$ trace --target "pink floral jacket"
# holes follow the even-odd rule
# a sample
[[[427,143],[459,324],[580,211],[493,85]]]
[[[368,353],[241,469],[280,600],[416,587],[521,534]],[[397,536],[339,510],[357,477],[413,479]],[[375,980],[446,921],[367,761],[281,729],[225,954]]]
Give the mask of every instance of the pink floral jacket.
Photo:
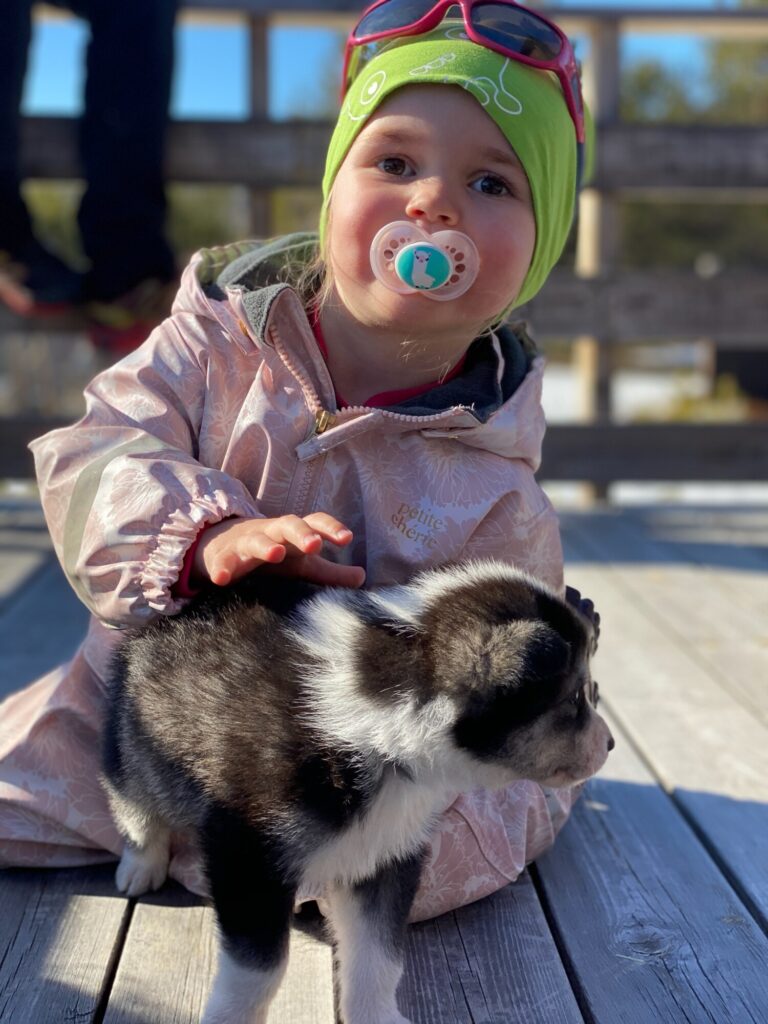
[[[94,694],[101,688],[106,656],[117,636],[100,626],[137,626],[181,607],[172,592],[187,551],[202,527],[230,516],[275,516],[329,510],[354,531],[353,544],[327,554],[366,567],[368,586],[401,581],[423,567],[475,557],[498,557],[562,589],[562,558],[555,513],[535,480],[544,428],[540,397],[543,361],[509,328],[472,346],[463,374],[405,406],[336,408],[332,382],[297,294],[285,284],[257,284],[263,262],[260,250],[245,244],[197,255],[186,270],[171,315],[139,349],[97,377],[86,390],[87,412],[77,424],[51,433],[33,443],[43,503],[56,551],[72,586],[97,619],[70,672],[88,670]],[[416,917],[430,916],[500,888],[550,843],[570,811],[571,791],[545,792],[525,781],[498,793],[479,792],[460,797],[446,812],[416,906]],[[119,850],[119,839],[98,815],[109,814],[96,790],[97,752],[86,750],[98,813],[92,807],[82,828],[68,810],[66,828],[87,846]],[[0,733],[0,766],[12,764],[24,741]],[[39,689],[39,714],[50,708],[56,686]],[[25,722],[30,719],[31,690],[12,699],[27,701]],[[0,773],[0,840],[3,835],[3,777]],[[181,868],[176,877],[193,884]],[[63,669],[62,685],[73,682]]]

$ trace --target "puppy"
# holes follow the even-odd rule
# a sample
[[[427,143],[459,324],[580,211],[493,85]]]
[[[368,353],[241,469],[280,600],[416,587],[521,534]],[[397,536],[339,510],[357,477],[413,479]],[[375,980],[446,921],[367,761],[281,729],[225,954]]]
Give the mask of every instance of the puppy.
[[[462,791],[527,779],[555,787],[575,785],[600,769],[614,743],[606,725],[591,705],[589,657],[596,638],[591,605],[573,607],[527,576],[501,563],[477,562],[422,573],[409,584],[368,591],[319,588],[259,572],[127,637],[115,660],[105,737],[104,780],[114,817],[127,842],[117,873],[117,887],[132,896],[160,886],[166,877],[170,829],[191,830],[201,849],[221,934],[219,967],[203,1018],[204,1024],[262,1024],[284,971],[294,896],[301,882],[324,885],[339,955],[341,1012],[345,1024],[408,1024],[396,1007],[406,923],[430,835],[441,811]]]

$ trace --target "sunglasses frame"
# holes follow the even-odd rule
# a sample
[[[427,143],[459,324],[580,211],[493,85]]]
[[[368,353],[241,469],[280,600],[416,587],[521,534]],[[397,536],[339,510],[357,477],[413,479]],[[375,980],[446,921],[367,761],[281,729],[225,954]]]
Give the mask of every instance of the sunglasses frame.
[[[538,12],[526,7],[515,0],[437,0],[429,10],[418,20],[407,25],[361,36],[356,35],[358,27],[375,9],[389,5],[397,7],[397,0],[377,0],[366,9],[349,35],[346,43],[341,95],[342,101],[351,83],[349,73],[352,54],[356,48],[382,39],[402,37],[427,33],[437,26],[451,7],[460,7],[467,36],[474,43],[496,52],[511,59],[538,69],[554,72],[558,77],[568,110],[575,127],[577,140],[580,150],[585,142],[585,129],[579,69],[570,40],[558,26]],[[561,51],[556,59],[544,61],[515,52],[479,34],[472,24],[472,11],[475,6],[491,3],[516,8],[543,24],[557,35],[561,42]]]

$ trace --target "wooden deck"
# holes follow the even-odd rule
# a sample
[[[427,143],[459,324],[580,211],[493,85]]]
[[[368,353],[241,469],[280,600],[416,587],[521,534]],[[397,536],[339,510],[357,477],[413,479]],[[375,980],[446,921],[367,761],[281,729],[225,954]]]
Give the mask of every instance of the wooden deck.
[[[595,600],[604,621],[596,672],[617,743],[604,771],[592,782],[554,848],[515,884],[487,900],[412,929],[401,1005],[416,1024],[754,1024],[768,1020],[768,509],[703,509],[670,507],[563,514],[569,581]],[[212,971],[214,946],[211,908],[170,886],[153,897],[130,902],[115,893],[110,865],[90,870],[4,873],[0,880],[0,1023],[184,1024],[197,1021]],[[64,658],[77,643],[86,619],[52,559],[38,509],[6,502],[0,527],[0,692],[8,692]],[[328,947],[296,931],[289,974],[269,1024],[333,1024],[332,957]]]

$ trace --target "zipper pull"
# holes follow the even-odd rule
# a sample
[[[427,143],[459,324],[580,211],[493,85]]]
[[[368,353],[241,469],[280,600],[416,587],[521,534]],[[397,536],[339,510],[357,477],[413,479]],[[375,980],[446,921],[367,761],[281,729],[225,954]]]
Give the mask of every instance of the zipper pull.
[[[336,420],[336,416],[332,413],[322,408],[316,415],[315,422],[316,434],[320,435],[335,424]]]

